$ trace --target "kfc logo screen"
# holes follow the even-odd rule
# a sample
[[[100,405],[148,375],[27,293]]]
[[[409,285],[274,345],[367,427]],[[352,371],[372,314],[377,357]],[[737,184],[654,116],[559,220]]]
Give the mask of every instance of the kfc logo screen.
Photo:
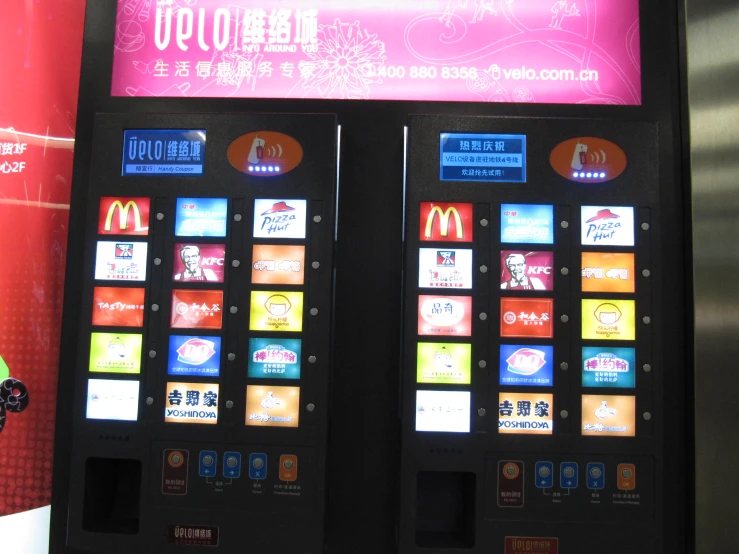
[[[227,222],[228,200],[224,198],[178,198],[176,210],[175,235],[179,237],[225,237],[227,232]]]
[[[256,338],[249,338],[249,356],[247,377],[252,378],[287,379],[299,379],[301,368],[301,339]]]
[[[530,393],[518,393],[500,392],[499,397],[499,411],[498,432],[505,434],[553,434],[553,415],[554,411],[552,394]]]
[[[439,432],[470,433],[471,406],[471,393],[467,391],[444,391],[418,390],[416,398],[416,432]]]
[[[165,423],[184,423],[217,424],[218,420],[219,392],[219,385],[210,383],[203,384],[199,383],[167,382],[165,409]]]
[[[634,396],[618,396],[582,395],[582,436],[612,436],[631,437],[635,436],[636,414],[636,400]]]
[[[150,199],[139,197],[103,197],[100,201],[100,207],[98,229],[98,234],[135,235],[148,235],[149,231],[150,205]]]
[[[89,371],[94,372],[131,374],[137,374],[141,373],[142,335],[136,334],[91,333]]]
[[[419,295],[418,334],[425,335],[471,336],[471,322],[472,298],[468,296],[445,296]]]
[[[598,206],[581,206],[581,244],[587,246],[634,246],[635,242],[634,229],[634,207]]]
[[[147,250],[148,246],[146,242],[129,242],[97,241],[95,275],[95,280],[125,280],[142,281],[146,280],[147,260]]]
[[[252,261],[252,284],[286,285],[304,285],[304,274],[305,246],[271,245],[254,245]]]
[[[501,251],[501,290],[515,290],[524,291],[533,290],[552,291],[554,282],[553,257],[553,252],[511,251]]]
[[[174,289],[172,295],[171,328],[222,329],[223,291],[197,290],[190,290]]]
[[[100,379],[88,379],[86,414],[86,419],[129,421],[137,421],[140,383],[136,381]]]
[[[582,338],[594,340],[635,340],[635,300],[615,300],[583,299],[582,304]]]
[[[500,345],[500,365],[499,384],[503,386],[553,386],[553,346]]]
[[[420,248],[419,253],[419,288],[447,288],[472,289],[472,249],[450,249]]]
[[[300,388],[283,386],[264,386],[248,385],[246,393],[246,414],[245,425],[250,426],[285,427],[295,428],[299,426],[300,403]]]
[[[223,283],[225,274],[225,245],[221,244],[212,245],[206,244],[176,243],[174,249],[174,267],[173,280],[183,282],[200,282],[205,281]]]
[[[217,377],[220,373],[221,349],[221,338],[206,336],[169,336],[168,375],[177,375],[211,377]]]
[[[471,380],[471,344],[443,343],[419,343],[417,350],[417,382],[428,384],[469,384]]]
[[[631,253],[604,253],[582,252],[582,292],[600,292],[635,293],[635,255]]]
[[[93,296],[93,307],[92,322],[93,326],[130,327],[142,327],[144,319],[144,310],[145,288],[94,287]]]
[[[307,200],[255,199],[253,238],[278,238],[305,239],[306,233]]]
[[[420,241],[450,242],[473,242],[473,205],[469,203],[448,203],[422,202],[420,208]]]
[[[501,243],[537,244],[553,244],[554,240],[553,213],[553,205],[501,204]]]
[[[251,291],[250,320],[250,330],[263,331],[277,331],[298,332],[302,331],[303,309],[303,292],[273,291]]]
[[[553,299],[501,298],[501,337],[520,337],[553,338]]]
[[[635,388],[635,348],[612,348],[604,347],[582,347],[582,387],[610,388]]]

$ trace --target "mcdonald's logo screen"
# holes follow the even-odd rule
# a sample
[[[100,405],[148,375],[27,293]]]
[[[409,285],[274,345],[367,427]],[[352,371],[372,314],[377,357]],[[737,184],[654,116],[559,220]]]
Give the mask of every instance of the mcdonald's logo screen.
[[[422,202],[420,212],[420,241],[458,242],[473,242],[473,205],[469,203],[448,203]]]
[[[118,197],[102,197],[100,203],[98,234],[136,235],[148,235],[149,231],[150,205],[150,198]]]

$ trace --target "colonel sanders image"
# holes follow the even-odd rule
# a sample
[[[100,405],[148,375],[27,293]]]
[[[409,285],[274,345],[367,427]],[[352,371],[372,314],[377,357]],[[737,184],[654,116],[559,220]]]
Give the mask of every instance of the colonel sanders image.
[[[179,281],[218,281],[216,274],[210,269],[200,267],[201,259],[199,246],[194,245],[186,245],[180,251],[180,257],[185,270],[179,273],[174,276],[174,280]]]
[[[501,289],[512,290],[546,290],[545,286],[540,279],[526,276],[527,263],[524,254],[510,254],[505,260],[505,264],[511,278],[501,284]]]

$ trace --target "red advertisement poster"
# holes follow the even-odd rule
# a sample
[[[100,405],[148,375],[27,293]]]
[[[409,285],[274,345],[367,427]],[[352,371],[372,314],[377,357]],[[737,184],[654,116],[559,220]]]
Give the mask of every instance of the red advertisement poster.
[[[145,288],[99,287],[95,287],[93,295],[93,305],[92,324],[96,326],[116,326],[143,327]]]
[[[197,290],[172,290],[172,299],[171,328],[203,329],[222,329],[223,301],[223,291]]]
[[[51,490],[54,427],[61,319],[77,99],[85,4],[84,0],[34,0],[3,2],[0,24],[0,74],[4,77],[0,92],[0,245],[7,255],[0,276],[0,318],[3,328],[0,338],[0,381],[18,380],[26,391],[28,403],[22,411],[7,410],[0,436],[0,536],[12,536],[12,549],[25,554],[45,554]]]
[[[552,323],[553,311],[553,299],[501,298],[501,337],[520,337],[553,338],[553,327]]]

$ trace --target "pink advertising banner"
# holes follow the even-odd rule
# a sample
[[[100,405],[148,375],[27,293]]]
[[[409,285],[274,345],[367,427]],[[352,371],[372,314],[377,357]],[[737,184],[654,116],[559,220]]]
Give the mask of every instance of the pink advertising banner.
[[[504,102],[641,105],[641,80],[638,0],[312,0],[118,0],[112,87],[112,96],[284,98]]]

